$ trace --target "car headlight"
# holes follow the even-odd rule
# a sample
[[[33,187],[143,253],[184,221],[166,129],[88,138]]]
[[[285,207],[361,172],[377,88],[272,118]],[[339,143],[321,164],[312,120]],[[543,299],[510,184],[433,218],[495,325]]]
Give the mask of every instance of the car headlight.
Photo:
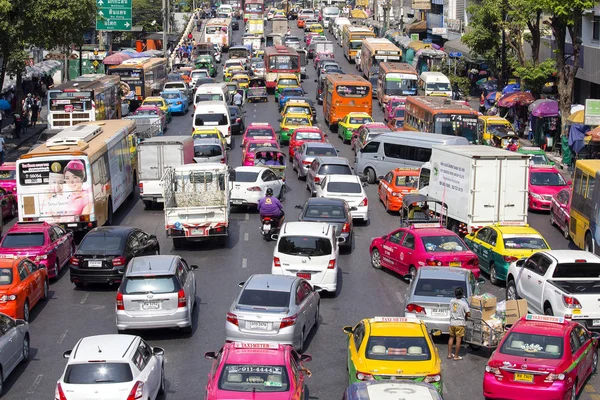
[[[543,199],[541,195],[534,193],[530,192],[530,195],[534,198],[540,200],[542,200]]]

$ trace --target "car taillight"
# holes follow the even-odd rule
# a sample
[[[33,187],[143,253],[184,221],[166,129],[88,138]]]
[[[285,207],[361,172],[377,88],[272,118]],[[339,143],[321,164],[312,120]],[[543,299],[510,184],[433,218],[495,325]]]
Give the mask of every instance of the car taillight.
[[[130,392],[128,398],[127,396],[127,400],[134,400],[142,398],[143,394],[143,391],[144,383],[140,381],[137,381]]]
[[[335,268],[336,260],[330,260],[328,264],[328,269],[333,269]]]
[[[228,126],[228,134],[231,135],[231,126]]]
[[[425,377],[423,381],[427,383],[441,382],[441,376],[438,374],[431,374],[433,375],[428,375]]]
[[[286,317],[282,319],[280,325],[280,329],[282,329],[286,327],[292,326],[296,323],[297,317],[297,315],[294,315],[290,317]]]
[[[262,190],[261,187],[255,186],[256,187],[251,187],[247,188],[247,191],[260,191]]]
[[[143,194],[143,186],[144,186],[143,182],[140,182],[139,184],[139,188],[140,194]]]
[[[368,199],[366,196],[361,202],[359,205],[360,206],[368,206]]]
[[[313,162],[311,161],[305,161],[307,160],[303,161],[303,165],[309,165]],[[315,181],[316,183],[316,179],[319,179],[317,178],[315,178]]]
[[[518,260],[518,258],[513,256],[503,256],[503,258],[505,262],[510,263],[514,262]]]
[[[552,382],[556,380],[562,381],[563,379],[564,381],[566,377],[565,374],[561,373],[560,374],[550,373],[550,375],[549,373],[544,381],[545,382]]]
[[[374,378],[372,374],[371,374],[360,372],[357,371],[356,376],[358,380],[365,381],[370,380],[374,380]]]
[[[117,310],[124,310],[123,295],[121,292],[118,292],[116,298],[116,306]]]
[[[580,303],[577,298],[570,296],[564,295],[563,293],[562,299],[563,297],[563,302],[566,307],[572,309],[581,309],[582,307]]]
[[[67,399],[62,388],[60,383],[57,383],[56,389],[55,392],[55,400],[67,400]]]
[[[342,232],[349,233],[350,231],[350,224],[348,223],[344,223],[344,224],[342,228]]]
[[[231,323],[237,326],[238,324],[238,322],[237,315],[229,312],[226,315],[226,320]]]
[[[425,308],[421,306],[416,304],[410,303],[405,308],[407,312],[419,314],[426,314]]]
[[[120,256],[112,259],[112,263],[114,267],[122,266],[126,265],[126,258],[122,256]]]
[[[273,263],[274,267],[281,267],[281,263],[279,258],[278,257],[274,257],[273,259]]]
[[[80,260],[76,257],[71,257],[70,262],[71,265],[74,266],[79,266],[80,264]]]
[[[236,121],[236,123],[241,123],[241,118],[237,118]]]
[[[221,158],[220,162],[221,164],[225,164],[226,163],[225,158]]]
[[[474,266],[478,266],[479,264],[479,259],[476,257],[467,261],[467,265]]]
[[[320,177],[316,176],[314,178],[314,182],[315,184],[319,184],[320,182]]]
[[[186,294],[183,288],[178,291],[178,308],[182,308],[187,306]]]
[[[426,260],[426,265],[429,266],[442,266],[442,262],[438,260],[433,259],[430,259]]]
[[[183,102],[180,101],[176,102],[176,105],[181,105],[182,103]]]

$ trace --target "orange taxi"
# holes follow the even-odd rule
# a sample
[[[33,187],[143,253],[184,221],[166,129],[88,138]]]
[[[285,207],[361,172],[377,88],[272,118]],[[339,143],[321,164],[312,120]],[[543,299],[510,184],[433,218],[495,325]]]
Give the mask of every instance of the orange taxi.
[[[22,319],[29,322],[30,310],[41,300],[46,300],[48,296],[48,273],[45,267],[40,267],[27,258],[4,258],[0,260],[0,312],[16,319]]]
[[[380,200],[384,205],[387,212],[398,212],[402,207],[402,199],[405,194],[417,191],[419,173],[419,169],[415,168],[396,168],[385,175],[379,182],[378,191]]]
[[[182,77],[183,81],[187,83],[187,84],[191,84],[192,79],[191,74],[191,73],[193,69],[192,67],[181,67],[178,71]]]

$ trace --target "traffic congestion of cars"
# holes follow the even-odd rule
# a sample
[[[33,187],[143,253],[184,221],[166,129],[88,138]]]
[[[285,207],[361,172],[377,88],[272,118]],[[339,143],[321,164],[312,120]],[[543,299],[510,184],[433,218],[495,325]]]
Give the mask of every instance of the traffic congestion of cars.
[[[504,155],[505,150],[476,145],[440,142],[439,135],[418,132],[414,145],[399,132],[404,123],[405,98],[392,98],[385,104],[361,108],[364,86],[371,105],[373,88],[368,80],[354,82],[342,75],[349,65],[319,53],[305,80],[297,73],[280,73],[268,88],[269,65],[250,50],[247,57],[233,58],[234,51],[216,65],[212,56],[198,56],[202,68],[188,68],[189,82],[169,81],[157,96],[146,97],[134,114],[160,116],[160,150],[150,150],[155,138],[138,142],[135,168],[139,168],[129,202],[102,226],[88,225],[83,233],[73,229],[74,221],[24,218],[20,211],[34,205],[20,193],[28,186],[11,164],[0,167],[2,214],[7,223],[17,215],[19,220],[4,230],[0,243],[0,394],[6,398],[103,399],[306,399],[313,398],[430,400],[472,398],[499,399],[593,399],[595,387],[600,333],[600,257],[569,245],[571,183],[554,165],[529,165],[528,154]],[[322,24],[325,10],[297,9],[285,45],[298,49],[329,40]],[[528,190],[509,195],[505,180],[484,177],[503,190],[482,188],[474,176],[480,158],[499,163],[506,158],[501,170],[519,171]],[[456,289],[460,288],[467,309],[462,350],[446,355],[448,335],[454,333]],[[312,97],[320,98],[312,79],[338,93],[351,93],[351,106],[334,118],[330,98],[315,109]],[[275,219],[263,221],[256,208],[270,191],[287,210],[280,227]],[[499,208],[498,197],[512,204],[494,220],[475,219],[475,214]],[[264,19],[275,21],[288,18],[283,10],[270,9]],[[451,169],[452,176],[439,199],[435,187]],[[455,146],[469,164],[464,168],[447,148]],[[267,102],[250,100],[251,90],[260,89]],[[98,178],[91,169],[89,185],[110,186]],[[232,16],[234,8],[223,4],[218,13]],[[59,303],[58,318],[48,316]],[[460,186],[461,195],[445,193]]]

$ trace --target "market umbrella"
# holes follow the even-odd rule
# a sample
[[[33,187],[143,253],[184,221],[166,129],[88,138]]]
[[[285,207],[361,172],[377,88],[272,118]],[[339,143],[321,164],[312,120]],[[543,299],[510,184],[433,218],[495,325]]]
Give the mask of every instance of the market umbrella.
[[[0,102],[0,110],[9,110],[10,108],[10,104],[7,100],[1,99]]]
[[[480,79],[476,82],[477,87],[478,86],[480,86],[486,83],[487,82],[496,81],[496,79],[492,78],[485,77]],[[475,73],[477,73],[476,71]]]
[[[503,94],[507,94],[516,92],[520,91],[520,84],[516,83],[518,84],[509,84],[504,87],[502,91]]]
[[[547,99],[539,99],[537,100],[536,100],[528,106],[528,112],[531,113],[540,105],[547,102],[551,102],[555,100]]]
[[[532,110],[532,115],[536,117],[553,117],[559,115],[559,111],[558,102],[554,100],[549,101],[541,102]]]
[[[592,138],[600,136],[600,126],[598,126],[587,133],[587,135],[591,135],[592,137]]]
[[[108,65],[118,65],[122,63],[122,62],[131,58],[133,58],[131,56],[125,53],[119,52],[117,52],[104,58],[103,63],[103,64]]]
[[[495,102],[502,96],[500,92],[493,92],[489,94],[488,94],[486,98],[487,101],[490,102]]]
[[[515,92],[513,93],[505,94],[498,100],[498,104],[500,107],[509,108],[515,106],[529,105],[534,102],[534,99],[530,92]]]
[[[585,110],[580,110],[573,113],[568,117],[568,121],[573,124],[584,124],[584,120]]]
[[[490,81],[485,82],[481,85],[479,85],[480,88],[488,92],[494,92],[498,90],[497,83],[497,81],[490,80]]]

